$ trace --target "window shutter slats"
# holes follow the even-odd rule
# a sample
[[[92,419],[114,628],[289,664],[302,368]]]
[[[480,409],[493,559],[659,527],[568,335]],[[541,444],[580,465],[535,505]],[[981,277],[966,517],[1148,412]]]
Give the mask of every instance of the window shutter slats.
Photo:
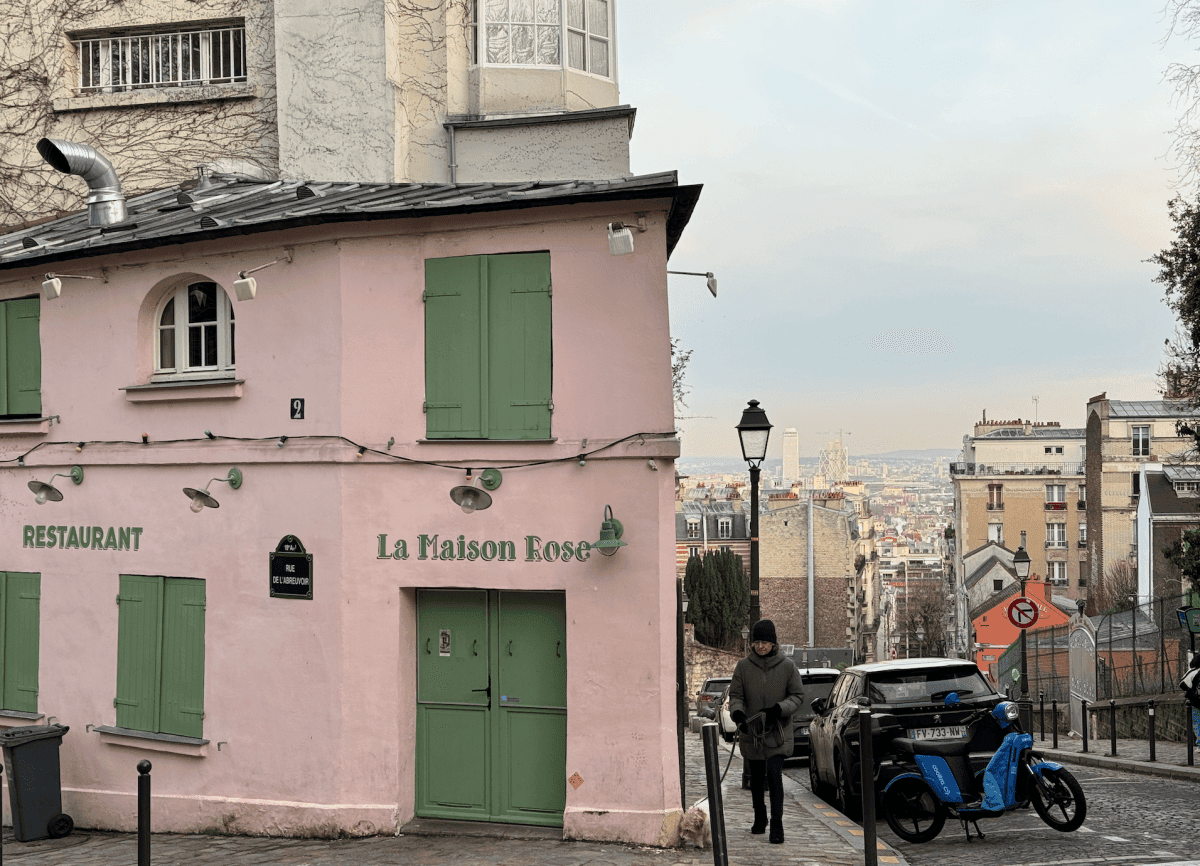
[[[205,583],[199,580],[173,578],[166,580],[164,586],[161,709],[160,732],[200,738],[202,734],[204,682]]]
[[[121,575],[119,600],[117,685],[115,702],[117,726],[138,730],[158,731],[158,693],[160,678],[160,653],[162,626],[162,578],[151,576]]]
[[[431,438],[483,438],[481,359],[481,292],[484,257],[470,256],[427,260],[426,266],[425,314],[426,396],[427,436]]]
[[[544,439],[550,436],[552,367],[551,286],[550,257],[548,252],[492,256],[488,258],[489,344],[488,383],[489,437],[499,439]]]
[[[8,573],[5,580],[3,612],[4,626],[3,653],[3,708],[23,712],[37,712],[40,627],[40,575],[24,573]]]
[[[4,335],[2,358],[4,369],[4,381],[0,399],[0,414],[13,415],[39,415],[41,411],[41,395],[40,391],[41,363],[39,319],[40,315],[40,298],[26,298],[2,303]]]

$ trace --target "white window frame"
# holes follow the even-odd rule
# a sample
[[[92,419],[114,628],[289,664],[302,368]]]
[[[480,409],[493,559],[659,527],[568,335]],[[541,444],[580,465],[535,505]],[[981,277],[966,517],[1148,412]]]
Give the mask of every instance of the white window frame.
[[[696,539],[701,537],[700,528],[700,520],[696,518],[687,518],[687,537],[690,539]]]
[[[1151,452],[1150,444],[1151,440],[1151,429],[1150,425],[1131,425],[1131,448],[1133,456],[1150,456]]]
[[[1003,532],[1003,523],[988,523],[988,540],[1002,545],[1004,543]]]
[[[1058,522],[1046,523],[1046,547],[1052,549],[1065,549],[1067,546],[1065,530],[1065,523]]]
[[[1047,562],[1047,579],[1050,584],[1056,586],[1065,586],[1067,583],[1066,568],[1066,562],[1060,561]]]
[[[1046,502],[1049,504],[1059,504],[1065,506],[1066,500],[1066,484],[1046,484]]]
[[[1086,546],[1087,540],[1087,523],[1079,523],[1079,543],[1081,547]]]
[[[719,539],[728,539],[732,538],[732,518],[728,517],[718,518],[718,523],[717,527]]]
[[[235,339],[235,317],[231,300],[220,284],[207,280],[193,280],[179,284],[161,299],[155,309],[153,333],[153,356],[154,366],[153,381],[208,379],[225,379],[234,375],[236,354]],[[216,289],[217,317],[216,322],[192,324],[188,319],[188,293],[193,287],[210,282]],[[189,363],[189,332],[192,327],[216,327],[216,363],[192,367]],[[174,357],[168,366],[162,357],[162,332],[168,328],[174,332]],[[174,322],[164,327],[162,320],[167,305],[173,302]]]
[[[502,21],[489,17],[488,0],[471,0],[468,40],[472,66],[539,69],[563,69],[615,82],[615,54],[613,47],[615,32],[615,0],[528,0],[533,10],[533,21],[513,21],[511,4],[504,4],[508,11]],[[504,27],[525,26],[533,27],[533,62],[519,63],[487,59],[488,26]],[[558,31],[557,62],[539,62],[538,30],[555,26]],[[603,46],[607,71],[595,72],[591,49],[593,45]],[[571,37],[582,38],[582,67],[571,62]],[[598,5],[603,5],[606,18],[602,25],[592,20]],[[571,22],[571,12],[577,7],[583,15],[582,24]],[[510,34],[506,47],[508,55],[512,56],[512,39]],[[551,8],[558,17],[555,21],[547,14]]]
[[[127,32],[74,37],[78,69],[77,92],[81,94],[119,92],[132,90],[245,83],[248,79],[245,23],[224,22],[208,27],[165,27]]]

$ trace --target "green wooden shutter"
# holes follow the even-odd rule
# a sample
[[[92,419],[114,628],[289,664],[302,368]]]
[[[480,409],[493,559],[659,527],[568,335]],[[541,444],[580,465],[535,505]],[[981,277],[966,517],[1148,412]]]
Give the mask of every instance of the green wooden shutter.
[[[425,299],[425,358],[427,437],[432,438],[482,438],[486,436],[480,359],[485,356],[485,346],[481,345],[486,335],[481,326],[482,308],[481,292],[484,258],[479,256],[427,259]]]
[[[144,731],[157,731],[159,714],[158,699],[160,676],[160,650],[162,639],[162,578],[155,576],[121,575],[119,600],[116,714],[117,726]]]
[[[167,578],[164,587],[160,732],[200,738],[202,734],[204,676],[205,582],[197,579]]]
[[[489,256],[487,276],[489,351],[487,370],[489,416],[489,437],[499,439],[542,439],[550,437],[552,382],[551,274],[549,252]]]
[[[0,414],[13,415],[41,415],[41,360],[39,323],[40,313],[40,298],[27,298],[1,303],[3,322],[3,384],[0,388]]]
[[[8,573],[4,582],[3,619],[4,624],[3,645],[3,709],[37,713],[38,697],[40,574]]]

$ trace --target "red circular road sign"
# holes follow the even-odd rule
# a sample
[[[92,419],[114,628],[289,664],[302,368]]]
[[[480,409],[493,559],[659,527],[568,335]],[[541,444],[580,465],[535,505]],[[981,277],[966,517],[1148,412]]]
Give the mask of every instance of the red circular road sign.
[[[1016,597],[1007,608],[1007,616],[1011,623],[1017,627],[1023,629],[1029,628],[1035,624],[1039,617],[1039,611],[1035,601],[1025,597]]]

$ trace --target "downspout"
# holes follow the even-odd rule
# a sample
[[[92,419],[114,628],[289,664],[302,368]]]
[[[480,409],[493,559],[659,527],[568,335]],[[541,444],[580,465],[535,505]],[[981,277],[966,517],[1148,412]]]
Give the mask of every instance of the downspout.
[[[810,645],[815,647],[815,586],[814,563],[814,530],[813,526],[814,512],[813,500],[810,492],[808,503],[808,522],[807,555],[808,563],[807,567],[808,577],[808,633]]]
[[[86,201],[88,213],[88,226],[93,227],[103,227],[127,221],[127,207],[118,176],[109,160],[89,145],[42,137],[37,143],[36,148],[44,160],[53,168],[65,174],[80,176],[88,183],[89,191]]]
[[[449,181],[452,185],[456,183],[457,168],[456,155],[455,128],[454,124],[446,122],[445,126],[448,132],[449,170]]]

